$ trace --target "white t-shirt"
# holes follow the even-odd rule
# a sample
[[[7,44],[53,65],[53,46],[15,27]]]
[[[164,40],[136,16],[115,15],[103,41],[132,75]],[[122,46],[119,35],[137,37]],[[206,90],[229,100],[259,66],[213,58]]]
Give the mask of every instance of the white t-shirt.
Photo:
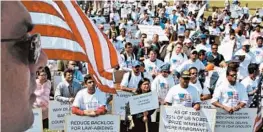
[[[198,81],[194,84],[191,82],[188,84],[191,85],[196,88],[200,96],[202,95],[206,95],[210,94],[210,92],[206,86],[204,84],[203,89],[199,80],[196,80]]]
[[[153,81],[151,85],[151,90],[156,92],[159,98],[163,99],[164,100],[170,88],[174,86],[175,85],[173,77],[170,75],[166,78],[164,78],[161,74],[157,76],[156,77]]]
[[[123,75],[123,78],[120,85],[123,86],[127,87],[128,88],[136,88],[137,89],[139,81],[142,79],[142,75],[140,75],[136,76],[133,71],[131,72],[128,72]],[[130,81],[128,80],[129,78],[130,73],[132,74],[131,77]]]
[[[200,103],[200,97],[197,90],[193,86],[189,85],[188,88],[182,88],[179,83],[178,85],[176,85],[169,90],[167,95],[165,99],[165,102],[172,103],[172,106],[179,106],[192,107],[194,103]]]
[[[219,36],[221,32],[219,28],[218,27],[214,28],[213,27],[209,27],[209,31],[210,35],[214,35]]]
[[[170,53],[167,53],[164,59],[165,64],[166,63],[169,63],[171,66],[170,71],[174,71],[175,70],[183,63],[188,60],[187,55],[183,53],[176,54],[175,51],[174,53],[173,51],[171,56]],[[185,55],[182,55],[183,54]]]
[[[253,90],[257,89],[257,85],[258,85],[259,78],[257,78],[254,80],[253,80],[248,76],[242,80],[241,83],[242,84],[245,86],[247,93],[248,95],[248,93],[253,91]],[[249,96],[249,98],[248,102],[246,106],[249,107],[250,103],[251,104],[253,97],[254,96]]]
[[[133,54],[130,56],[129,57],[126,53],[126,57],[127,57],[125,61],[125,57],[124,54],[121,54],[121,61],[122,59],[120,66],[120,68],[127,71],[131,71],[132,70],[132,66],[133,62],[137,59],[135,59],[135,55]]]
[[[160,71],[160,67],[164,64],[164,62],[158,59],[155,60],[155,62],[151,62],[150,59],[146,59],[145,61],[144,59],[145,68],[146,72],[152,73],[153,72],[159,72]]]
[[[246,88],[241,83],[237,82],[236,83],[234,86],[230,85],[228,81],[225,81],[218,86],[220,87],[215,88],[214,92],[213,97],[211,100],[211,103],[218,101],[222,104],[229,107],[233,107],[237,106],[239,102],[243,102],[243,103],[247,104],[248,98],[247,91],[246,93]]]
[[[198,71],[206,69],[205,68],[205,67],[203,63],[198,59],[194,62],[191,60],[189,59],[183,63],[180,67],[178,67],[177,71],[180,73],[185,70],[189,70],[191,67],[195,67],[199,70]]]
[[[251,52],[256,56],[255,60],[256,58],[256,63],[258,64],[263,63],[263,47],[259,48],[260,47],[256,47],[252,49],[251,48]]]
[[[205,50],[207,52],[211,52],[211,45],[207,44],[206,45],[200,44],[199,43],[196,47],[196,49],[199,53],[200,50]]]
[[[77,94],[74,101],[72,106],[78,107],[79,109],[84,110],[95,110],[102,106],[106,106],[106,94],[97,89],[96,88],[96,92],[92,95],[89,94],[87,90],[87,88],[80,90]]]

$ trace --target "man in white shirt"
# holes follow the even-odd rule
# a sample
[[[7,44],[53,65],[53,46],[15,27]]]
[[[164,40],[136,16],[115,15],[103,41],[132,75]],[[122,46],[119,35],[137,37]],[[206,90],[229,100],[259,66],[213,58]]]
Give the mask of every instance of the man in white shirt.
[[[97,88],[96,87],[95,83],[91,76],[92,75],[86,75],[84,79],[85,85],[87,88],[80,90],[77,94],[72,106],[72,113],[77,115],[88,116],[94,117],[95,116],[106,114],[107,111],[106,106],[106,94],[102,92]]]
[[[125,50],[121,55],[122,62],[121,63],[120,68],[123,70],[128,71],[132,71],[132,66],[134,61],[136,61],[136,57],[134,53],[133,52],[133,47],[131,43],[130,42],[126,42],[125,46]]]
[[[164,100],[170,88],[174,86],[175,84],[173,77],[170,73],[170,64],[167,63],[162,66],[161,67],[161,74],[160,74],[157,76],[156,77],[153,81],[151,85],[151,90],[157,93],[159,102],[162,106],[164,104]]]
[[[173,47],[171,52],[166,53],[166,55],[164,59],[165,64],[166,63],[168,63],[172,66],[171,67],[170,71],[176,71],[176,67],[177,68],[183,63],[188,60],[187,55],[183,53],[182,52],[182,44],[180,43],[176,43]]]
[[[251,49],[251,51],[256,57],[256,63],[258,64],[263,63],[263,45],[262,47],[263,41],[263,37],[261,36],[259,36],[259,38],[258,36],[256,40],[257,46]]]
[[[196,50],[199,52],[201,50],[205,50],[207,52],[211,52],[211,45],[207,43],[207,35],[203,34],[201,36],[200,34],[201,43],[196,46]]]
[[[144,78],[144,74],[140,71],[141,63],[142,62],[136,61],[134,62],[133,63],[133,70],[130,72],[125,73],[123,76],[123,78],[120,85],[121,86],[121,90],[135,93],[135,92],[137,89],[139,81],[143,78]]]
[[[176,69],[179,73],[185,70],[189,70],[189,68],[194,67],[196,67],[198,69],[198,73],[200,70],[204,70],[205,68],[204,64],[196,57],[198,57],[197,53],[198,55],[197,49],[196,51],[195,49],[191,51],[190,59],[184,62],[181,66]]]
[[[248,99],[247,93],[245,87],[241,83],[237,82],[237,70],[233,68],[228,68],[227,71],[226,78],[227,76],[227,81],[223,82],[220,86],[216,88],[214,92],[213,97],[211,100],[211,103],[215,106],[223,109],[229,113],[231,114],[235,111],[237,111],[242,108],[244,108],[247,103]]]
[[[192,107],[197,110],[200,110],[200,101],[201,103],[200,97],[197,90],[191,85],[189,85],[190,77],[190,73],[188,70],[181,72],[180,83],[177,85],[176,85],[169,90],[167,95],[165,99],[165,104],[168,105],[177,106]]]
[[[211,98],[211,96],[210,92],[206,86],[205,87],[204,82],[201,82],[198,78],[198,71],[196,67],[191,67],[189,70],[191,76],[190,78],[190,82],[189,84],[196,88],[197,92],[198,91],[201,101],[207,100]]]
[[[213,20],[212,25],[212,27],[209,27],[209,31],[210,35],[212,35],[219,36],[221,33],[220,29],[217,27],[217,21]]]
[[[252,64],[249,64],[248,69],[249,76],[248,76],[241,81],[241,85],[242,83],[245,87],[249,98],[248,102],[246,106],[249,107],[250,103],[251,104],[253,96],[257,91],[258,90],[257,86],[258,84],[259,78],[256,77],[259,75],[259,65],[254,63],[250,63]]]
[[[256,62],[255,58],[256,58],[254,54],[250,51],[250,44],[249,40],[247,40],[242,44],[242,46],[243,44],[242,49],[238,50],[235,54],[236,55],[243,55],[245,56],[244,61],[243,60],[240,64],[239,73],[239,79],[241,79],[241,80],[245,78],[247,76],[248,76],[247,68],[250,63],[254,63]]]
[[[151,48],[148,54],[149,58],[145,60],[144,61],[146,71],[152,75],[153,77],[153,78],[158,75],[159,70],[160,72],[160,67],[162,66],[164,62],[158,59],[157,58],[157,50],[152,48]]]

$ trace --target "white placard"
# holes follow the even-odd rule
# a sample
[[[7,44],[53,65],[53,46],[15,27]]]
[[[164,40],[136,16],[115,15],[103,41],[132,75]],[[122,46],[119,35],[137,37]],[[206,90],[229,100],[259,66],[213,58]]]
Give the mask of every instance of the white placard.
[[[209,109],[217,108],[211,104],[211,99],[208,100],[202,101],[200,105],[202,107],[200,108]]]
[[[70,103],[65,102],[63,103],[64,102],[53,101],[49,101],[49,129],[52,130],[64,130],[64,126],[65,122],[64,118],[66,114],[67,115],[71,114],[71,108]]]
[[[138,25],[139,29],[141,32],[142,33],[143,33],[147,34],[147,38],[152,38],[154,34],[158,34],[159,36],[159,40],[162,41],[169,41],[168,37],[166,36],[164,31],[160,26],[146,25]]]
[[[32,125],[26,132],[43,132],[43,128],[42,117],[42,109],[40,108],[35,108],[34,110],[33,108],[34,120],[34,121]],[[10,127],[12,127],[11,125]]]
[[[225,61],[230,61],[232,58],[233,54],[234,42],[232,42],[232,43],[227,40],[223,40],[225,41],[221,42],[220,46],[218,48],[218,52],[224,56]]]
[[[233,113],[232,115],[221,109],[217,109],[216,121],[216,125],[215,128],[216,132],[252,132],[253,130],[253,126],[256,116],[257,112],[256,114],[257,109],[255,108],[244,108],[240,110]]]
[[[159,108],[158,97],[156,92],[151,92],[147,93],[134,96],[131,96],[129,99],[130,111],[131,115],[132,115],[143,112],[150,110],[156,109]]]
[[[200,9],[196,18],[196,20],[199,20],[200,18],[204,13],[206,6],[206,5],[205,3],[201,9]]]
[[[58,74],[61,74],[59,73],[55,73],[53,80],[54,79],[53,87],[55,92],[55,88],[56,89],[58,84],[63,81],[63,76]]]
[[[72,116],[66,116],[65,131],[68,132],[120,132],[120,116],[118,115],[103,115],[95,117],[70,115]]]
[[[263,15],[263,9],[259,9],[259,16],[262,17]]]
[[[161,106],[160,121],[159,132],[214,132],[215,123],[216,117],[216,109],[202,109],[199,111],[194,110],[196,109],[184,107],[164,106]]]
[[[117,91],[117,94],[114,94],[113,97],[112,114],[120,115],[121,116],[121,120],[124,120],[125,118],[125,107],[126,103],[128,103],[129,96],[130,98],[132,95],[132,93],[123,91]]]

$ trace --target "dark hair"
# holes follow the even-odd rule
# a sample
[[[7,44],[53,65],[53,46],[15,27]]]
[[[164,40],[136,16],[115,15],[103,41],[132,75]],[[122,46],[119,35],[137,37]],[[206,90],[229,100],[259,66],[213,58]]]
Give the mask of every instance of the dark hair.
[[[87,74],[84,78],[84,82],[85,84],[88,80],[92,80],[92,76],[89,74]]]
[[[189,71],[190,71],[194,69],[197,71],[199,70],[195,67],[191,67],[190,69],[189,67]]]
[[[202,49],[203,50],[201,50],[198,52],[198,56],[203,55],[205,55],[206,51]]]
[[[151,51],[157,54],[158,56],[158,52],[157,49],[155,49],[152,45],[151,48],[149,50],[148,55],[149,55]]]
[[[132,46],[132,43],[128,42],[125,43],[125,48],[129,47],[127,46]]]
[[[40,66],[36,72],[36,75],[39,76],[41,72],[45,72],[47,76],[47,79],[50,80],[51,80],[51,74],[49,69],[46,65],[45,67]]]
[[[73,75],[73,70],[71,69],[66,69],[64,72],[64,78],[66,75],[66,73],[72,73]]]
[[[115,25],[115,22],[113,20],[112,22],[111,20],[110,25],[114,25],[113,24]]]
[[[211,46],[212,49],[212,46],[217,46],[218,48],[218,44],[214,43],[212,43]]]
[[[248,73],[251,74],[255,73],[259,68],[259,65],[255,63],[250,63],[248,66]]]
[[[146,33],[142,33],[141,36],[144,35],[147,37],[147,34]]]
[[[226,75],[229,76],[230,72],[237,72],[237,68],[229,67],[228,66]]]
[[[258,36],[256,39],[256,41],[261,40],[259,39],[263,40],[263,37],[262,36]]]
[[[51,74],[50,70],[48,66],[46,66],[44,67],[47,75],[47,79],[51,81]]]
[[[138,94],[142,94],[142,90],[141,87],[143,83],[148,81],[150,84],[150,80],[147,78],[143,78],[139,81],[138,86],[136,92]],[[148,92],[150,92],[152,90],[150,89]]]

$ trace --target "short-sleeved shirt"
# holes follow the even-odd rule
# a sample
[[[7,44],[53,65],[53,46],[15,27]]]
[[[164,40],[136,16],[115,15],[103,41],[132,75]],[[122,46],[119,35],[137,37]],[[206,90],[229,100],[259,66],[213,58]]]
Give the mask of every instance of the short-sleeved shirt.
[[[106,94],[102,92],[97,89],[95,93],[91,95],[90,93],[89,95],[87,88],[85,88],[78,92],[76,96],[72,106],[78,107],[79,109],[84,110],[95,110],[102,106],[105,106],[106,104]]]
[[[202,95],[206,95],[210,94],[210,92],[206,86],[204,84],[203,89],[199,80],[196,80],[198,81],[194,84],[190,82],[189,84],[196,88],[196,90],[197,90],[199,95],[201,96]]]
[[[132,72],[128,72],[123,75],[123,78],[120,85],[123,86],[127,87],[128,88],[136,88],[137,89],[139,81],[142,79],[142,75],[140,75],[136,76],[133,71]],[[130,74],[132,74],[130,80],[129,79]]]
[[[191,107],[196,103],[200,103],[200,97],[197,90],[193,86],[189,85],[187,88],[183,88],[178,84],[171,88],[170,89],[165,99],[165,102],[172,103],[172,106],[180,106]]]

